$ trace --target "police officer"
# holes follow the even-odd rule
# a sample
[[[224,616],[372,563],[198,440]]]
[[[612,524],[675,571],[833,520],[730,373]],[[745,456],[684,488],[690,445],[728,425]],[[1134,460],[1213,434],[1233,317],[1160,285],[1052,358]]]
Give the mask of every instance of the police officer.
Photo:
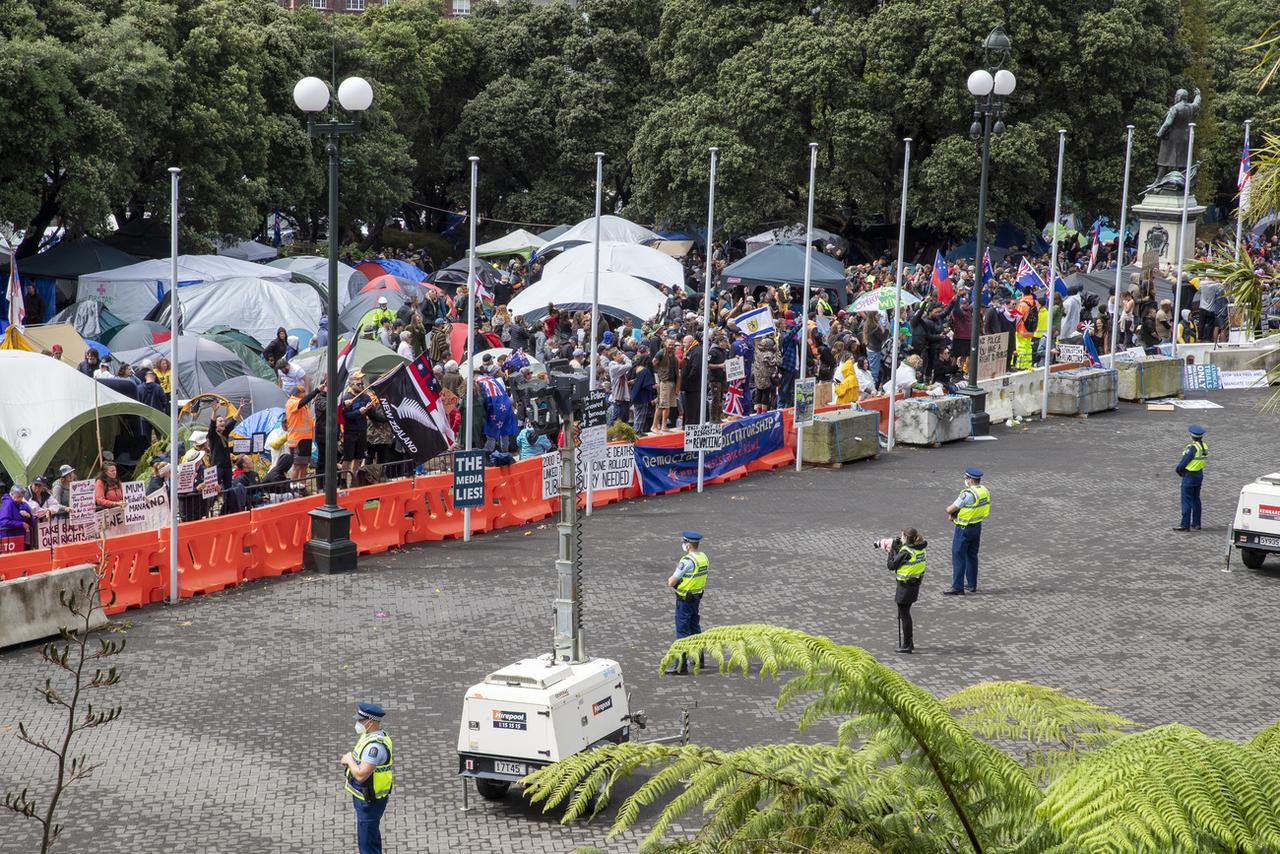
[[[667,581],[668,587],[674,588],[676,597],[675,610],[675,630],[677,639],[701,633],[700,616],[700,605],[705,589],[709,567],[709,560],[699,547],[703,536],[699,531],[682,531],[682,549],[684,553],[674,572]],[[680,661],[667,671],[667,675],[688,675],[688,658],[682,655]]]
[[[1201,530],[1201,491],[1203,479],[1203,472],[1208,456],[1207,444],[1204,440],[1205,428],[1197,424],[1188,427],[1191,438],[1175,470],[1181,476],[1181,524],[1172,529],[1175,531]]]
[[[952,585],[943,591],[943,595],[962,595],[967,591],[975,594],[977,590],[978,557],[983,521],[987,518],[990,508],[990,494],[988,489],[981,485],[982,471],[974,467],[965,468],[964,488],[954,502],[947,507],[947,512],[952,518],[955,525],[952,548]]]
[[[382,854],[380,824],[393,783],[393,750],[391,737],[380,727],[386,711],[375,703],[359,703],[354,718],[358,738],[353,750],[340,756],[340,763],[345,769],[345,790],[352,795],[356,817],[358,849],[361,854]]]
[[[906,528],[889,546],[888,568],[895,572],[897,581],[895,599],[898,611],[899,641],[895,652],[909,654],[914,652],[913,635],[913,621],[910,613],[911,605],[917,600],[926,565],[927,543],[914,528]]]

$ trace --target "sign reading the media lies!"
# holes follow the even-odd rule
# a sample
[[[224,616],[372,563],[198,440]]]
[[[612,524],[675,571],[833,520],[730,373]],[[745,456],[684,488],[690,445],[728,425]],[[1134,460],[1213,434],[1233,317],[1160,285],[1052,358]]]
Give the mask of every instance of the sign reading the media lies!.
[[[453,505],[457,508],[481,507],[485,501],[485,478],[484,451],[478,449],[469,451],[456,451],[453,460],[453,488],[452,493]]]

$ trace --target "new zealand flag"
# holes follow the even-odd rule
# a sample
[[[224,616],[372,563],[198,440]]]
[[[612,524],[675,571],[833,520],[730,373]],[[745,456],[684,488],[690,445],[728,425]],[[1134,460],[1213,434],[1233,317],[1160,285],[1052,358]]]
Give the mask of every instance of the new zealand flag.
[[[429,359],[423,354],[412,362],[398,366],[371,385],[370,390],[375,392],[395,436],[406,448],[414,460],[420,463],[438,456],[449,448],[455,439],[440,399],[441,387],[434,375]]]

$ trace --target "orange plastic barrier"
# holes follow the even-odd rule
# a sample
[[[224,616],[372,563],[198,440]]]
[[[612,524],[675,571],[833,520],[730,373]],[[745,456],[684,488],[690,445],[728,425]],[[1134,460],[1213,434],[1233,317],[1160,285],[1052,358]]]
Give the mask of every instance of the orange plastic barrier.
[[[7,581],[48,571],[53,567],[50,550],[45,549],[31,551],[17,552],[0,557],[0,581]]]
[[[253,532],[254,563],[248,569],[246,578],[274,577],[301,569],[303,546],[310,539],[311,523],[309,512],[323,503],[323,495],[317,495],[252,509],[249,524],[240,523]],[[243,520],[245,514],[237,514],[226,518]]]
[[[167,528],[111,537],[107,541],[106,559],[103,568],[103,604],[105,612],[110,615],[164,600],[169,591],[169,531]],[[116,596],[110,605],[112,591]]]
[[[339,504],[353,512],[349,534],[360,554],[381,553],[404,544],[408,526],[406,522],[406,509],[413,492],[413,483],[409,480],[400,480],[386,483],[354,488],[339,497]]]
[[[255,566],[254,531],[251,525],[245,523],[244,514],[233,514],[181,524],[180,529],[178,563],[179,575],[178,580],[180,597],[211,592],[235,586],[247,579]]]
[[[419,542],[463,537],[465,511],[452,505],[452,474],[442,474],[417,479],[414,489],[415,499],[408,503],[409,513],[413,516],[412,528],[405,542]],[[486,491],[486,504],[471,509],[471,533],[484,533],[494,529],[496,516],[493,497],[497,484],[487,472]]]
[[[61,568],[83,564],[98,564],[103,555],[103,546],[96,540],[92,541],[54,546],[52,553],[52,568]],[[109,553],[110,545],[117,538],[111,537],[106,540],[106,547]]]
[[[497,507],[493,525],[498,528],[520,525],[546,518],[553,513],[553,499],[543,499],[542,494],[542,460],[536,457],[518,462],[500,471],[505,475],[498,479],[493,491]]]

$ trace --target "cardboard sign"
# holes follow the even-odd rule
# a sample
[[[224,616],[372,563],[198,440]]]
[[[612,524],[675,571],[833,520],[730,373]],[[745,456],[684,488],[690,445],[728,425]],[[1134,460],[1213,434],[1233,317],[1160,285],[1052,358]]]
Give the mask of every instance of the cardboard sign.
[[[266,438],[267,434],[264,432],[255,432],[251,437],[251,447],[249,453],[260,454],[265,450],[266,444]]]
[[[123,483],[124,513],[124,525],[137,525],[145,521],[146,515],[146,484],[141,481],[131,481]]]
[[[483,449],[482,450],[456,451],[453,460],[453,505],[458,508],[479,507],[485,503],[485,470]]]
[[[745,363],[743,357],[737,356],[726,360],[725,364],[726,376],[728,382],[732,382],[745,378]]]
[[[542,495],[543,499],[555,498],[559,495],[562,463],[560,453],[554,452],[541,455],[542,475]]]
[[[1222,388],[1218,365],[1186,365],[1184,369],[1184,390],[1214,390]]]
[[[177,468],[178,488],[179,493],[186,494],[194,491],[195,480],[199,463],[194,461],[192,462],[180,463]]]
[[[692,451],[718,451],[723,447],[724,441],[721,425],[716,423],[708,424],[692,424],[684,426],[684,441],[683,450],[687,452]]]
[[[978,350],[978,380],[992,379],[1004,373],[1007,362],[1007,335],[1003,333],[980,335]]]
[[[598,458],[590,461],[585,461],[581,454],[582,448],[578,449],[579,453],[576,459],[576,488],[579,493],[584,493],[586,489],[585,473],[589,463],[591,474],[591,484],[593,490],[628,488],[632,485],[634,465],[634,448],[633,444],[616,443],[607,444]]]
[[[232,451],[236,454],[246,454],[253,453],[252,448],[252,439],[248,438],[234,438],[232,441]]]
[[[1219,370],[1219,376],[1222,389],[1240,389],[1266,386],[1266,370],[1246,370],[1224,371]]]
[[[1086,363],[1090,361],[1087,357],[1084,344],[1058,344],[1058,355],[1059,361],[1063,362]]]
[[[601,422],[600,424],[582,429],[579,435],[579,448],[583,459],[590,461],[602,460],[605,456],[608,445],[607,440],[607,427]]]
[[[814,404],[816,392],[816,378],[812,377],[798,380],[795,385],[795,426],[807,426],[813,424],[814,414]]]
[[[96,510],[95,499],[95,480],[90,480],[72,481],[70,491],[70,515],[72,519],[83,522],[93,518]]]
[[[210,466],[205,468],[201,484],[200,493],[203,498],[207,499],[216,498],[219,493],[219,486],[217,476],[217,472],[214,467]]]
[[[607,396],[604,390],[598,388],[588,392],[587,397],[584,403],[581,423],[584,440],[588,429],[596,427],[607,427],[607,413],[608,409]]]

